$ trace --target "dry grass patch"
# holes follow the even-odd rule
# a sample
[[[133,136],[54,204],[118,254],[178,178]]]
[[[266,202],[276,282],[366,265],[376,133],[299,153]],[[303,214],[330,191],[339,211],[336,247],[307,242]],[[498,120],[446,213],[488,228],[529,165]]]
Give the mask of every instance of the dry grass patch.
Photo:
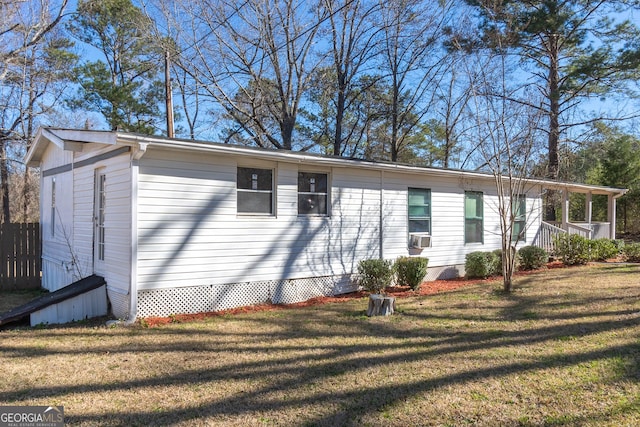
[[[44,294],[45,292],[39,289],[35,290],[7,291],[0,291],[0,313],[4,313],[9,311],[14,308],[24,304]]]
[[[521,426],[536,425],[636,425],[640,423],[640,268],[636,266],[594,266],[552,270],[519,278],[511,295],[502,294],[499,283],[485,283],[441,294],[403,298],[398,301],[399,313],[389,318],[366,318],[366,299],[295,309],[217,317],[194,323],[178,323],[156,328],[109,328],[83,325],[38,329],[21,329],[1,331],[0,364],[0,404],[64,405],[67,422],[76,425],[453,425]]]

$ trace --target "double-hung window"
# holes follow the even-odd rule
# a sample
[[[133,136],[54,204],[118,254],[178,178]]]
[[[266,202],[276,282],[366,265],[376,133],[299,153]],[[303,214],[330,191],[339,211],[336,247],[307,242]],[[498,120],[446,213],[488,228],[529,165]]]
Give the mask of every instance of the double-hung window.
[[[413,188],[408,188],[408,229],[409,233],[426,233],[431,234],[431,190],[427,189]]]
[[[274,211],[273,186],[273,170],[269,169],[265,169],[237,167],[237,213],[243,214],[273,215]]]
[[[298,215],[328,215],[328,174],[324,173],[298,172]]]
[[[520,194],[518,195],[514,195],[512,199],[512,213],[513,217],[512,228],[512,235],[511,239],[513,242],[526,240],[526,199],[525,195]]]
[[[467,191],[469,192],[465,192],[465,198],[464,202],[465,206],[465,228],[464,232],[465,238],[465,243],[483,243],[483,193],[481,192]]]

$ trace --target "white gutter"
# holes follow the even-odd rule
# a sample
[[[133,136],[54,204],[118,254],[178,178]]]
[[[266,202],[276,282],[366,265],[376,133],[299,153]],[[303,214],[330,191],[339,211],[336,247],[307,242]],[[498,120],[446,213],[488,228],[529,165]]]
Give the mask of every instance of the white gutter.
[[[391,163],[379,163],[370,161],[332,157],[325,157],[282,150],[272,150],[249,147],[243,147],[217,143],[196,142],[133,134],[117,133],[117,141],[128,145],[146,142],[155,147],[171,150],[185,150],[232,155],[246,155],[265,160],[295,163],[310,163],[332,167],[346,167],[417,174],[422,174],[426,172],[433,176],[469,178],[487,180],[495,180],[493,174],[469,171],[413,166]],[[531,185],[541,184],[546,188],[584,193],[590,192],[603,195],[618,194],[622,195],[629,190],[582,184],[561,182],[532,178],[525,178],[524,181]],[[503,180],[509,180],[505,176]]]

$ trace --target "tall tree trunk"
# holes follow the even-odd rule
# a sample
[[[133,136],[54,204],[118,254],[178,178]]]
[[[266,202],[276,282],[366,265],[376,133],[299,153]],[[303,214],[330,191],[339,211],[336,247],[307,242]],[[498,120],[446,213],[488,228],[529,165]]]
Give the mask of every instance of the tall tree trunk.
[[[448,127],[445,131],[445,143],[444,147],[443,168],[448,169],[449,167],[451,152],[453,150],[452,133]]]
[[[29,206],[31,202],[30,192],[31,194],[30,177],[30,168],[25,163],[25,169],[23,179],[23,187],[22,191],[23,199],[23,213],[22,222],[26,223],[29,222]],[[35,115],[34,110],[34,103],[29,103],[27,114],[27,122],[25,138],[26,150],[28,152],[30,148],[34,132],[34,119]],[[35,92],[36,94],[35,86],[35,82],[33,78],[29,78],[29,99],[36,99]]]
[[[31,199],[30,195],[31,191],[30,180],[30,171],[29,167],[25,167],[23,189],[23,215],[22,222],[30,222],[29,213],[29,207]]]
[[[296,122],[295,116],[290,115],[286,115],[282,120],[281,134],[282,136],[282,148],[286,150],[292,150],[292,145],[293,133],[295,126],[295,120]]]
[[[548,159],[547,178],[554,181],[558,180],[559,174],[559,154],[560,126],[559,122],[560,110],[559,71],[559,56],[558,37],[555,33],[549,36],[548,44],[549,70],[548,82],[549,80],[549,123],[548,146]],[[548,191],[546,205],[545,219],[552,221],[556,221],[557,216],[555,206],[556,192],[552,191]]]
[[[400,105],[399,107],[400,100],[398,84],[395,73],[393,77],[392,111],[391,115],[392,120],[391,133],[391,142],[390,146],[391,152],[391,162],[397,162],[399,149],[398,145],[399,123]]]
[[[10,223],[11,221],[9,198],[8,171],[8,162],[6,148],[7,140],[3,138],[0,138],[0,197],[2,200],[2,205],[3,223]]]
[[[338,86],[338,90],[336,106],[336,122],[334,140],[334,145],[333,156],[341,156],[343,147],[342,146],[342,132],[345,109],[345,103],[346,79],[344,73],[338,72],[337,78]]]

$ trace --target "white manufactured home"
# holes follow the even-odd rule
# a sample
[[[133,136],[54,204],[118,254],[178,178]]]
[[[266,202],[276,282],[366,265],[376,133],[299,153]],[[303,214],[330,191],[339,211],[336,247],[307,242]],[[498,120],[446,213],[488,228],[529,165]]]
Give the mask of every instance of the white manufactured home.
[[[359,260],[370,258],[394,259],[399,256],[421,256],[430,259],[427,280],[459,275],[468,252],[500,248],[498,200],[494,176],[479,173],[363,161],[114,132],[82,131],[42,128],[25,159],[30,167],[40,167],[43,270],[43,287],[53,291],[92,274],[104,277],[112,314],[121,319],[210,311],[265,302],[284,303],[301,301],[316,296],[343,293],[356,289],[353,279]],[[522,245],[540,243],[547,226],[542,220],[542,195],[547,187],[564,192],[586,194],[585,224],[573,226],[565,215],[560,226],[615,237],[615,201],[625,190],[530,180],[521,193],[516,226]],[[591,195],[609,198],[609,222],[602,224],[591,222]]]

